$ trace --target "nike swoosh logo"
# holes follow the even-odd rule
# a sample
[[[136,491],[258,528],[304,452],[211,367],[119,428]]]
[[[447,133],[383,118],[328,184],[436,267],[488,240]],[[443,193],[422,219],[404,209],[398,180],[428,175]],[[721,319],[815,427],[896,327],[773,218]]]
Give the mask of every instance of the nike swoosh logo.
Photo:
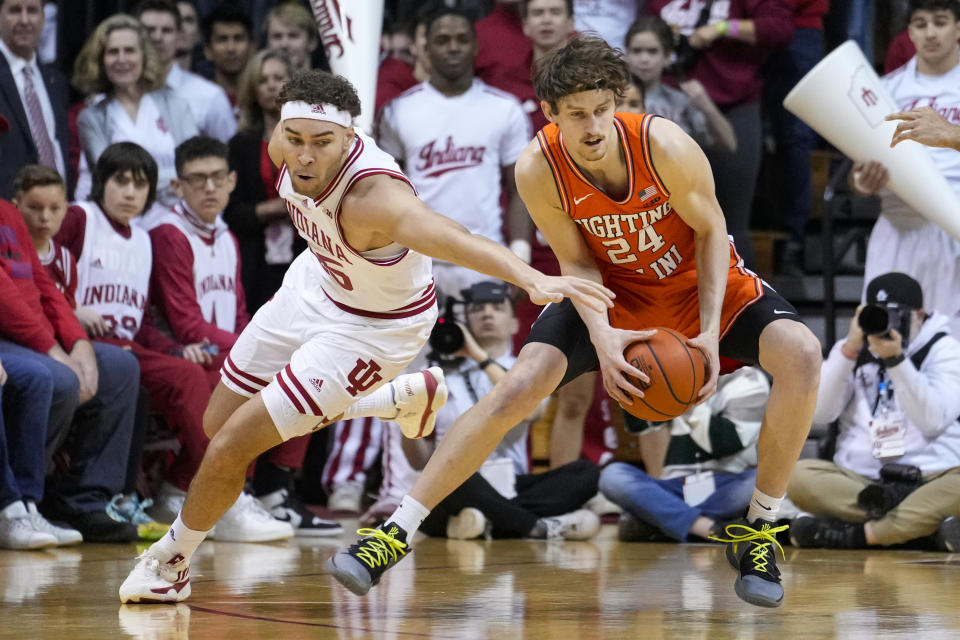
[[[758,502],[754,501],[754,503],[758,506],[759,506],[765,510],[769,511],[773,510],[769,507],[767,507],[763,505]]]
[[[794,312],[793,311],[785,310],[774,310],[774,314],[778,315],[785,314],[794,314]]]
[[[575,205],[579,205],[582,201],[588,198],[593,195],[592,193],[588,193],[588,194],[578,199],[579,198],[574,198],[574,203]]]

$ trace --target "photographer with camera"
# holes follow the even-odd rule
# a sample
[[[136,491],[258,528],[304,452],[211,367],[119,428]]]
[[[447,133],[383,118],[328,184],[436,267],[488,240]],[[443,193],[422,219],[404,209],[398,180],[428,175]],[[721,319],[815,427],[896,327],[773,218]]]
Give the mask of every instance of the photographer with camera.
[[[847,337],[836,344],[822,366],[815,422],[840,421],[834,461],[799,460],[791,479],[787,494],[799,508],[813,515],[800,514],[790,529],[792,542],[799,547],[856,548],[897,544],[930,536],[933,547],[951,552],[960,550],[960,393],[960,343],[950,333],[947,316],[928,313],[923,310],[923,293],[917,280],[896,271],[876,277],[867,286],[866,305],[857,310]]]
[[[497,538],[546,538],[585,539],[593,537],[599,531],[600,523],[596,515],[581,506],[596,494],[600,472],[596,464],[586,460],[578,460],[543,473],[530,473],[528,458],[529,426],[539,416],[533,415],[510,430],[480,469],[433,509],[420,528],[427,535],[469,540],[485,534]],[[414,440],[384,433],[384,485],[392,496],[408,492],[439,441],[457,418],[491,390],[517,359],[510,352],[512,337],[518,328],[507,284],[485,281],[462,290],[465,324],[455,323],[452,302],[435,327],[430,339],[431,357],[443,366],[448,392],[448,403],[438,411],[434,437]],[[391,511],[378,503],[390,501],[382,489],[381,498],[361,520],[370,522],[390,515]]]

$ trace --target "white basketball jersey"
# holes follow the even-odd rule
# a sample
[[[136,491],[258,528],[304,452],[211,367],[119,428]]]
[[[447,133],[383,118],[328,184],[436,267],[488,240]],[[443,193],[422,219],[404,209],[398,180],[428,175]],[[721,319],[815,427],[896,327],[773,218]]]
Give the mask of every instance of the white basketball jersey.
[[[933,108],[954,125],[960,125],[960,64],[945,74],[936,76],[920,74],[917,69],[917,57],[913,56],[905,65],[883,77],[882,81],[900,110],[907,110],[928,106]],[[960,153],[952,149],[936,148],[926,148],[935,163],[952,186],[956,194],[960,197]]]
[[[236,240],[219,215],[212,229],[200,220],[181,202],[158,221],[156,228],[168,224],[178,229],[189,242],[192,253],[192,265],[195,293],[205,321],[214,324],[222,330],[236,333],[237,293],[239,284],[236,279],[238,259]],[[158,260],[168,259],[164,256],[158,256]]]
[[[502,168],[514,164],[532,136],[530,120],[515,97],[475,79],[470,89],[460,95],[451,97],[443,95],[427,82],[415,86],[388,103],[384,108],[378,128],[378,142],[385,151],[404,161],[404,169],[423,200],[430,208],[457,221],[472,232],[503,244],[501,197]]]
[[[82,251],[77,260],[77,304],[94,310],[102,316],[116,337],[132,340],[140,328],[147,301],[152,264],[152,254],[151,243],[147,232],[136,226],[130,225],[131,234],[128,239],[116,231],[107,217],[95,202],[77,203],[85,212],[85,232]]]
[[[356,128],[357,136],[339,172],[319,197],[313,199],[295,192],[286,165],[282,166],[277,185],[279,195],[284,198],[295,227],[308,244],[308,251],[313,254],[312,273],[326,297],[344,311],[373,318],[398,318],[414,316],[435,306],[436,298],[431,271],[430,258],[394,243],[371,251],[359,252],[349,245],[341,232],[340,215],[343,198],[354,184],[363,178],[380,174],[409,182],[392,157],[378,148],[374,141]]]

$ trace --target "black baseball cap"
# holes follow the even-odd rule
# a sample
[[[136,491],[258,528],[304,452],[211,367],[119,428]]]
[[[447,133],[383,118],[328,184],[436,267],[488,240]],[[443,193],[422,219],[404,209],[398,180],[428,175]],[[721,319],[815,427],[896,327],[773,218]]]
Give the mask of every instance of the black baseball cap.
[[[886,305],[891,303],[895,303],[900,306],[915,310],[923,309],[923,293],[920,285],[916,280],[901,272],[891,272],[876,277],[867,285],[866,299],[868,304]]]
[[[485,281],[477,283],[466,289],[461,290],[461,296],[465,302],[470,303],[500,302],[510,298],[510,288],[506,283],[494,281]]]

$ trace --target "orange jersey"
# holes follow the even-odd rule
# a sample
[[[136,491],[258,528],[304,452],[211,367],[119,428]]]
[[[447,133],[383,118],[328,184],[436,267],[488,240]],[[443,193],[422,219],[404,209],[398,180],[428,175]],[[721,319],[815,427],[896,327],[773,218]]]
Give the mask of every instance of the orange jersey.
[[[605,284],[616,293],[615,307],[609,311],[611,325],[618,328],[639,329],[655,326],[666,326],[694,338],[700,331],[694,231],[672,208],[669,192],[659,179],[651,158],[648,134],[654,116],[619,112],[614,119],[615,128],[625,155],[628,174],[628,190],[624,200],[616,201],[594,185],[581,171],[566,149],[558,125],[550,124],[537,134],[540,147],[549,164],[559,192],[562,207],[573,220],[594,257]],[[744,268],[731,241],[729,269],[721,320],[722,337],[742,310],[763,295],[760,278]]]

